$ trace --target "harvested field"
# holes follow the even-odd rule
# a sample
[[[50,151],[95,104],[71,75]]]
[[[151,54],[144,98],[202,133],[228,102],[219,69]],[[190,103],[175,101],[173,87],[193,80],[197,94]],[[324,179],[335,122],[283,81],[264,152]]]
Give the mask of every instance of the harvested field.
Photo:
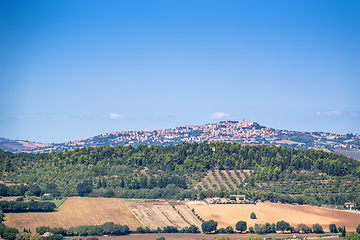
[[[44,226],[68,228],[73,226],[86,225],[98,225],[103,224],[106,222],[112,222],[124,225],[124,224],[128,225],[130,229],[135,229],[139,226],[143,225],[126,206],[123,199],[98,198],[76,197],[72,197],[68,199],[60,206],[56,212],[44,213],[7,213],[5,219],[5,225],[19,229],[27,228],[35,231],[36,227]]]
[[[45,213],[7,213],[5,219],[5,225],[20,229],[27,228],[33,230],[41,226],[60,227],[67,228],[82,225],[99,225],[108,222],[113,222],[117,224],[128,225],[131,230],[135,230],[139,226],[147,226],[154,229],[158,227],[171,226],[182,228],[193,224],[199,227],[201,224],[199,220],[195,218],[188,207],[181,203],[176,203],[175,210],[166,200],[136,200],[112,198],[98,198],[76,197],[71,197],[64,202],[55,212]]]
[[[179,205],[174,205],[177,211],[185,218],[187,223],[191,225],[195,225],[199,227],[200,231],[201,229],[201,223],[194,215],[190,210],[187,205],[181,204]]]
[[[183,207],[180,204],[175,207],[181,214],[177,213],[174,209],[169,203],[164,200],[127,200],[125,204],[129,207],[136,216],[145,226],[149,226],[150,228],[155,229],[158,227],[171,226],[175,226],[181,228],[188,226],[192,224],[200,226],[200,222],[192,216],[192,214],[188,208],[184,204]],[[182,214],[185,219],[185,221],[181,216]]]
[[[254,205],[246,204],[214,204],[210,205],[203,202],[189,202],[188,204],[190,208],[194,208],[196,213],[200,215],[204,220],[208,220],[212,219],[218,222],[218,227],[232,226],[234,228],[237,221],[241,220],[246,221],[248,227],[254,226],[255,223],[259,223],[263,224],[267,222],[272,223],[282,220],[288,222],[295,227],[302,222],[310,227],[315,223],[320,223],[325,231],[328,231],[329,224],[335,224],[338,226],[346,226],[347,231],[355,231],[360,221],[360,213],[356,212],[344,211],[328,209],[311,206],[285,204],[265,202]],[[251,212],[255,213],[258,219],[250,219]]]

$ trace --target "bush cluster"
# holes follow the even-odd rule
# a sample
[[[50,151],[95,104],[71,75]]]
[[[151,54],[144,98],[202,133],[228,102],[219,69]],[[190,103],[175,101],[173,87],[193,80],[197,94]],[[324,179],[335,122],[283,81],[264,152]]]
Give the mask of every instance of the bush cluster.
[[[50,202],[30,201],[26,202],[18,201],[10,201],[12,202],[6,201],[0,201],[0,209],[1,209],[6,213],[13,212],[17,213],[24,212],[50,212],[55,210],[56,206],[54,203]]]

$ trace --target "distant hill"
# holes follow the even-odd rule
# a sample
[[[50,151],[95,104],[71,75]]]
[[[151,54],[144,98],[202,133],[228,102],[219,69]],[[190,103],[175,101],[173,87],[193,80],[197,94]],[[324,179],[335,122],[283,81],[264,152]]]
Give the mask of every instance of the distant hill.
[[[12,152],[30,152],[35,153],[56,151],[79,148],[90,146],[114,145],[131,145],[135,147],[142,144],[153,145],[174,145],[183,142],[189,142],[189,143],[206,141],[211,142],[234,142],[251,145],[273,145],[307,149],[312,148],[335,152],[360,160],[360,135],[347,134],[345,135],[320,132],[301,132],[297,131],[276,129],[259,125],[257,122],[239,121],[225,121],[217,123],[211,123],[203,125],[193,125],[171,129],[165,129],[150,131],[121,131],[104,133],[100,135],[86,139],[73,141],[57,144],[46,144],[38,143],[22,140],[12,140],[5,138],[0,138],[0,149]]]

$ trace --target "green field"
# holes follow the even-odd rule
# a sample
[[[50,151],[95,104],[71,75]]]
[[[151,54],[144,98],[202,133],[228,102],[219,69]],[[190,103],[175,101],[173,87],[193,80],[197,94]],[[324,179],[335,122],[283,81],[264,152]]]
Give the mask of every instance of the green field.
[[[67,199],[63,198],[65,199],[57,200],[53,200],[49,201],[52,202],[56,205],[56,209],[60,207],[65,201]]]

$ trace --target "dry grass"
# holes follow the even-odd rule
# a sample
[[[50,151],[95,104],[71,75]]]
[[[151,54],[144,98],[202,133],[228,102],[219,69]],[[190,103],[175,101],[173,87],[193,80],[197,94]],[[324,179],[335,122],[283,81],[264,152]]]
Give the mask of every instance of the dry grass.
[[[177,211],[179,211],[181,215],[185,218],[187,222],[200,228],[201,230],[201,224],[200,219],[199,221],[185,204],[180,204],[182,205],[175,205]]]
[[[58,209],[56,212],[44,213],[7,213],[5,219],[5,225],[20,229],[26,228],[33,230],[40,226],[61,227],[66,228],[82,225],[100,225],[106,222],[113,222],[119,224],[128,225],[131,230],[135,230],[138,226],[147,226],[154,229],[158,227],[173,226],[181,228],[194,224],[200,228],[201,222],[195,218],[188,207],[181,203],[176,203],[175,210],[166,200],[137,200],[110,198],[98,198],[76,197],[70,197]]]
[[[219,227],[231,226],[234,228],[237,221],[242,220],[247,222],[248,227],[252,226],[256,223],[275,223],[278,221],[283,220],[296,227],[300,223],[304,223],[310,227],[315,223],[321,224],[325,231],[328,231],[329,224],[335,224],[338,226],[346,226],[347,231],[355,231],[360,221],[360,213],[336,210],[322,208],[310,206],[291,205],[289,204],[271,203],[267,202],[254,205],[242,204],[225,204],[209,205],[202,202],[190,202],[188,204],[190,208],[194,208],[196,213],[198,213],[204,220],[208,220],[212,219],[218,222]],[[250,219],[251,212],[255,213],[258,219]]]
[[[175,226],[181,228],[189,226],[189,223],[195,225],[200,226],[200,222],[192,216],[192,214],[188,208],[184,204],[182,208],[181,205],[176,205],[176,209],[181,213],[181,215],[175,211],[173,207],[167,202],[163,200],[126,200],[126,205],[133,211],[136,216],[144,225],[154,229],[158,227],[171,226]],[[184,220],[181,216],[182,215],[186,220]]]
[[[135,229],[142,224],[127,207],[122,199],[97,198],[75,197],[71,197],[62,204],[56,212],[46,213],[7,213],[5,219],[6,220],[5,225],[21,229],[25,228],[33,230],[41,226],[60,227],[67,228],[74,226],[85,225],[98,225],[103,224],[106,222],[112,222],[124,225],[124,224],[128,225],[130,229]]]

